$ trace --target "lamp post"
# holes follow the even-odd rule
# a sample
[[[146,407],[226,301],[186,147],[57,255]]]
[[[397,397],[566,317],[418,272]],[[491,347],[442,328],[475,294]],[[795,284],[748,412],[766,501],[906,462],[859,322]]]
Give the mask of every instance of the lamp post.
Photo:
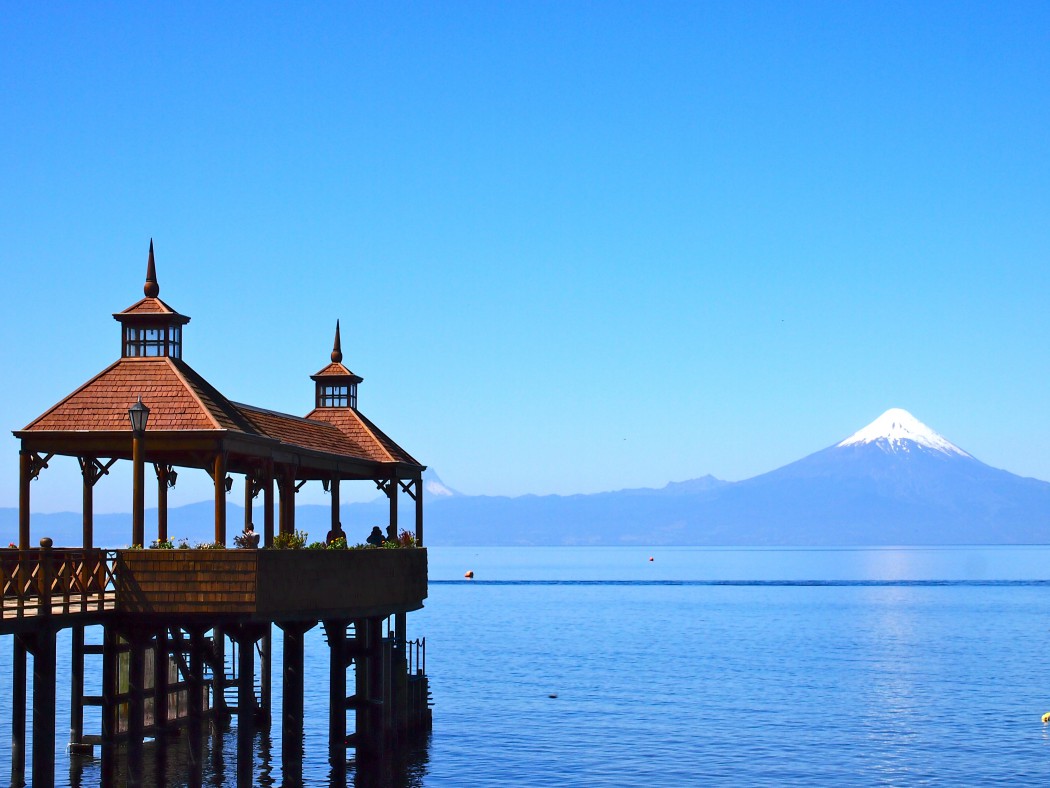
[[[150,410],[142,401],[140,396],[137,402],[129,408],[128,412],[133,435],[133,533],[132,545],[144,546],[144,440],[146,427]]]

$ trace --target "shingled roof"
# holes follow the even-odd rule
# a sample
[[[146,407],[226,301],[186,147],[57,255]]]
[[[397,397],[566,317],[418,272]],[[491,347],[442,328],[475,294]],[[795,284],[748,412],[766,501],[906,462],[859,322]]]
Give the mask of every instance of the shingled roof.
[[[258,434],[250,422],[227,399],[183,361],[170,357],[125,357],[116,362],[72,393],[25,427],[24,432],[69,431],[128,431],[128,408],[141,395],[150,408],[147,432],[224,430],[253,434]]]
[[[421,464],[359,412],[351,408],[316,408],[307,415],[307,419],[326,422],[336,427],[359,447],[368,459],[378,462],[396,462],[419,466]]]
[[[163,315],[181,318],[183,322],[189,322],[189,318],[179,313],[159,298],[155,297],[145,297],[121,312],[114,314],[114,318],[120,320],[124,317],[128,316],[149,315],[147,316]]]
[[[51,408],[24,428],[23,433],[68,432],[126,432],[128,428],[128,408],[141,395],[151,408],[146,432],[223,431],[271,439],[286,445],[370,462],[420,464],[362,415],[350,409],[316,409],[305,418],[230,401],[183,361],[169,357],[134,358],[120,359]]]
[[[168,351],[168,345],[149,346],[145,352],[139,345],[126,342],[123,356],[15,434],[50,451],[52,446],[65,446],[59,451],[121,451],[114,434],[129,434],[128,408],[140,398],[149,407],[148,434],[165,434],[165,449],[174,452],[196,440],[218,440],[224,451],[243,452],[242,461],[252,463],[271,452],[293,452],[297,466],[315,473],[334,467],[341,468],[347,459],[358,468],[355,473],[386,475],[391,464],[408,465],[412,474],[424,467],[352,407],[356,400],[341,408],[317,408],[304,418],[231,401],[175,354],[147,355],[148,350]],[[113,317],[124,323],[161,327],[186,324],[189,320],[160,299],[151,240],[143,299]],[[355,387],[363,379],[342,365],[338,323],[331,363],[312,378]],[[201,462],[200,458],[188,453],[179,459]]]
[[[325,452],[339,454],[361,459],[371,459],[367,451],[334,425],[317,420],[293,416],[238,403],[237,407],[253,424],[261,433],[285,443]]]

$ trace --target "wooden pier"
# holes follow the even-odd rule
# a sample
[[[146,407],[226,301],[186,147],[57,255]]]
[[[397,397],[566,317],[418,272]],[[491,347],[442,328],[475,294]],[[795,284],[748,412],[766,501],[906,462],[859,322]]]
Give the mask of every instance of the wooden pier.
[[[423,547],[422,466],[358,411],[357,386],[363,379],[343,366],[338,323],[330,363],[314,376],[314,410],[302,418],[229,401],[182,360],[182,329],[189,320],[160,300],[151,241],[143,299],[114,317],[121,323],[121,358],[14,435],[21,441],[19,544],[0,551],[1,634],[13,634],[12,784],[26,782],[27,657],[32,656],[33,707],[31,785],[53,785],[58,631],[72,629],[70,663],[71,753],[102,751],[104,773],[125,755],[130,784],[141,780],[143,743],[188,727],[192,747],[206,720],[237,716],[239,770],[250,769],[252,736],[271,723],[272,689],[271,641],[276,627],[284,641],[280,671],[282,751],[287,766],[303,759],[304,633],[322,625],[329,661],[329,757],[335,774],[346,768],[348,748],[358,763],[381,761],[431,723],[423,641],[408,638],[407,614],[422,607],[427,594],[427,553]],[[46,536],[31,547],[30,485],[55,457],[75,457],[83,475],[83,545],[56,548]],[[205,549],[173,549],[167,535],[167,494],[186,467],[210,474],[214,488],[214,542]],[[93,546],[93,489],[116,461],[133,462],[132,549],[108,550]],[[389,516],[382,544],[348,549],[339,516],[340,483],[368,481],[389,496]],[[295,525],[295,494],[306,482],[321,482],[332,498],[332,517],[325,549],[278,549],[299,547]],[[236,541],[244,549],[228,549],[226,504],[233,473],[245,476],[245,525]],[[143,525],[147,462],[155,469],[159,532],[147,540]],[[415,504],[414,530],[398,531],[398,496],[403,493]],[[101,658],[101,688],[85,687],[85,661]],[[100,707],[101,730],[84,730],[85,707]],[[263,532],[253,537],[252,503],[262,496]],[[101,642],[87,643],[85,633],[102,630]]]

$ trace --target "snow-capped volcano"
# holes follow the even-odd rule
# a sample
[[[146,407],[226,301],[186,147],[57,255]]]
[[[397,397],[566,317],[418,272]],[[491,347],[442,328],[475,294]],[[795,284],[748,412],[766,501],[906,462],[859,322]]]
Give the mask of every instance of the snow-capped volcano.
[[[459,493],[446,485],[441,480],[433,469],[429,468],[423,473],[423,485],[427,496],[439,498],[449,498],[460,495]]]
[[[970,455],[921,422],[907,411],[899,408],[891,408],[868,425],[835,446],[839,448],[856,445],[873,444],[889,452],[909,451],[912,445],[947,454],[970,458]]]

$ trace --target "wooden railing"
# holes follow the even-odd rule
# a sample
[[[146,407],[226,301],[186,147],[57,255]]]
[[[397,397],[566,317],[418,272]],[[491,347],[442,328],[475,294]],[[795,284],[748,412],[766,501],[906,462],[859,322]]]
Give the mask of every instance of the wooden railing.
[[[32,617],[96,612],[114,608],[116,599],[116,585],[115,580],[116,552],[99,549],[63,548],[42,547],[29,549],[0,549],[0,589],[2,593],[2,614],[4,620]]]
[[[426,640],[424,636],[422,639],[418,639],[406,642],[406,647],[407,669],[409,674],[413,675],[417,673],[425,674],[426,670]]]

